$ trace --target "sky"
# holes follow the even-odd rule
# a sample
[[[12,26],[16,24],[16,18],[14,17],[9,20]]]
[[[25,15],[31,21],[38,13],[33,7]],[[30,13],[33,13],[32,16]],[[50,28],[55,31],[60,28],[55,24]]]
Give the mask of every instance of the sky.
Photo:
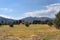
[[[8,18],[17,19],[21,19],[27,17],[47,17],[54,18],[57,13],[59,12],[60,8],[60,0],[0,0],[0,16]]]

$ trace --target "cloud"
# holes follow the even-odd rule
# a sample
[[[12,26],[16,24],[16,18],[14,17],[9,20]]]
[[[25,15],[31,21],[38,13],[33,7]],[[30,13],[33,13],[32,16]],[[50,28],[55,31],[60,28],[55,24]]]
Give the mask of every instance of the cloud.
[[[18,19],[10,16],[0,14],[0,17],[8,18],[9,19],[13,19],[17,20]]]
[[[5,15],[1,14],[0,13],[0,17],[8,18],[9,19],[13,19],[18,20],[24,18],[22,17],[14,17]]]
[[[10,18],[11,18],[11,17],[4,15],[2,15],[0,14],[1,17]]]
[[[14,9],[6,8],[0,8],[1,11],[10,12],[14,11],[12,10]]]
[[[45,9],[35,11],[24,13],[26,16],[29,16],[36,17],[34,16],[39,17],[44,17],[42,16],[51,17],[55,17],[55,13],[56,15],[59,10],[60,12],[60,3],[54,3],[56,4],[52,4],[45,6]]]

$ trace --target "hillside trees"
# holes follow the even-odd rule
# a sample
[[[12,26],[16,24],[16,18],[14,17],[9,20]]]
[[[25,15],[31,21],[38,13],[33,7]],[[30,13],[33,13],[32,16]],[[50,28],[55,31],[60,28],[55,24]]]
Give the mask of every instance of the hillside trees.
[[[0,22],[0,26],[4,25],[4,20],[1,20]]]
[[[42,22],[40,20],[36,21],[38,20],[34,20],[33,23],[34,24],[40,24]]]
[[[14,25],[19,24],[23,22],[20,20],[16,20],[12,23],[16,24]]]
[[[43,21],[39,20],[35,20],[34,19],[33,24],[46,24],[50,21],[48,20]]]
[[[0,20],[0,25],[1,27],[2,23]]]

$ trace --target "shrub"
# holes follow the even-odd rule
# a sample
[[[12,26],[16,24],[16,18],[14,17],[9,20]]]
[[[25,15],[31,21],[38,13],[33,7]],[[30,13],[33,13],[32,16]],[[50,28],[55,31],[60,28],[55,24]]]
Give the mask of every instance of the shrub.
[[[51,21],[47,23],[50,27],[51,26],[53,25],[52,21]]]
[[[10,24],[12,25],[8,25],[11,27],[13,27],[13,24]]]
[[[1,22],[0,25],[1,26],[2,26]]]
[[[26,22],[24,23],[26,27],[29,27],[30,25],[30,23],[28,22]]]
[[[43,38],[43,40],[50,40],[47,38]]]
[[[14,22],[12,20],[9,24],[10,27],[14,27]]]

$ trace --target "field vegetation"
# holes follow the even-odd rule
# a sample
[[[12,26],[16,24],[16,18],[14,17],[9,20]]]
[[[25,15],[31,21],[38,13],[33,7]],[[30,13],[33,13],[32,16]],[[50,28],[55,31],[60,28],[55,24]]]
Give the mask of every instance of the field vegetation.
[[[8,26],[9,25],[6,25],[0,26],[0,37],[3,36],[3,37],[10,36],[16,37],[20,38],[24,40],[30,40],[31,38],[35,38],[33,40],[36,39],[38,40],[40,38],[40,39],[45,40],[57,40],[55,39],[60,40],[60,30],[56,29],[54,26],[50,27],[48,25],[44,24],[45,25],[39,24],[32,24],[28,27],[27,27],[23,24],[19,24],[21,25],[14,25],[14,27],[13,28]],[[37,37],[35,37],[35,36],[36,36]],[[39,37],[39,36],[40,36],[40,37]]]

